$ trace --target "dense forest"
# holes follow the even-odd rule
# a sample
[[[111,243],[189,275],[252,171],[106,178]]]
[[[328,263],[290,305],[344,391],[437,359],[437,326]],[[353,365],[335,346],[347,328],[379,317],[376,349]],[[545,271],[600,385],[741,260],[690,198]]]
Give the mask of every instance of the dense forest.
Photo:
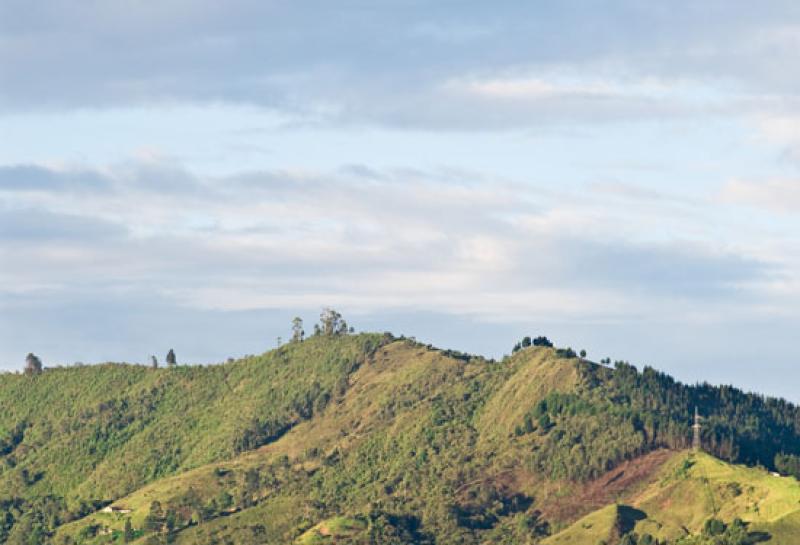
[[[349,537],[341,543],[538,543],[597,506],[580,496],[616,468],[667,449],[678,451],[689,447],[695,406],[702,416],[702,448],[724,460],[797,475],[800,450],[800,413],[792,403],[743,392],[730,386],[686,385],[647,366],[640,371],[630,363],[597,364],[540,336],[520,342],[511,356],[495,361],[383,334],[353,334],[339,315],[307,337],[296,323],[291,342],[267,353],[211,366],[106,364],[0,375],[0,544],[163,543],[322,543],[339,528]],[[693,543],[735,543],[744,530],[732,519],[697,528]],[[630,530],[617,534],[625,545],[665,543],[666,538]],[[615,500],[602,495],[592,502]]]
[[[547,437],[533,459],[534,468],[555,478],[584,479],[595,478],[621,461],[658,448],[684,449],[690,447],[692,415],[696,408],[702,416],[702,445],[705,450],[727,461],[767,467],[800,477],[797,454],[800,450],[800,409],[787,401],[744,392],[731,386],[685,385],[647,366],[640,372],[628,362],[616,361],[612,370],[583,360],[579,364],[583,387],[571,393],[554,392],[537,402],[516,431],[517,435],[536,431]]]

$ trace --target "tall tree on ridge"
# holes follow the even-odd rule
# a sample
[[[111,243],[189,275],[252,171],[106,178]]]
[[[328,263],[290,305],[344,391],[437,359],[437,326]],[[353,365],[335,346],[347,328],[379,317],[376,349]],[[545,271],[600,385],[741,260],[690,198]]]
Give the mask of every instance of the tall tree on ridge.
[[[292,342],[300,342],[304,340],[304,336],[303,321],[300,317],[295,317],[292,321]]]
[[[26,357],[26,364],[24,369],[24,373],[29,376],[41,374],[43,370],[43,366],[41,360],[31,352]]]

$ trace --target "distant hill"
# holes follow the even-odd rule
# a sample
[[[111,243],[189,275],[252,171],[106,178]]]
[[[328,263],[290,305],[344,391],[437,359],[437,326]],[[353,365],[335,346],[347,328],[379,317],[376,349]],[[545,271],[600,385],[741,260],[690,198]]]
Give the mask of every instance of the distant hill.
[[[383,334],[318,335],[256,356],[221,365],[151,369],[143,366],[112,364],[48,370],[38,376],[0,375],[0,542],[76,544],[135,543],[221,544],[414,543],[448,544],[689,543],[743,543],[769,539],[768,543],[790,545],[800,522],[800,487],[793,477],[774,477],[769,471],[795,472],[800,451],[800,412],[793,404],[724,387],[682,385],[664,374],[618,362],[613,369],[548,346],[522,347],[500,363]],[[689,452],[694,406],[703,414],[703,445],[710,454]]]

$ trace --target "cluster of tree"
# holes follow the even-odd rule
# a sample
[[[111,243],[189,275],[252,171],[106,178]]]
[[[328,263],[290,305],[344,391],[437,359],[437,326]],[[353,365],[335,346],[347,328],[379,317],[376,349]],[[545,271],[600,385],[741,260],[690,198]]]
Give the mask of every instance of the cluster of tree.
[[[712,518],[705,521],[701,534],[682,538],[677,542],[657,539],[649,533],[639,534],[632,531],[624,533],[618,541],[618,545],[744,545],[752,545],[759,542],[769,540],[769,536],[761,532],[748,532],[747,524],[737,517],[729,525],[718,519]]]
[[[546,437],[530,458],[531,468],[554,477],[581,480],[595,478],[619,463],[658,448],[687,448],[691,443],[691,429],[693,413],[696,406],[704,418],[701,432],[702,448],[718,457],[732,462],[763,466],[794,475],[800,474],[800,409],[785,401],[746,393],[729,386],[685,385],[647,366],[642,372],[626,362],[616,362],[614,371],[585,362],[578,364],[585,388],[575,394],[552,393],[533,408],[514,429],[517,435],[538,432]]]
[[[565,348],[556,348],[556,356],[560,358],[570,359],[571,358],[575,358],[578,354],[570,347]],[[583,351],[584,357],[585,355],[585,351]]]
[[[634,532],[630,532],[623,535],[619,540],[618,545],[668,545],[668,541],[664,540],[659,540],[648,533],[640,535]]]
[[[533,502],[533,498],[520,493],[510,493],[492,482],[488,481],[480,481],[474,485],[461,490],[460,497],[456,499],[453,508],[453,512],[461,526],[473,529],[492,529],[502,518],[513,514],[526,512]]]
[[[800,479],[800,456],[791,454],[778,453],[775,457],[774,464],[777,471],[785,475],[790,475]]]
[[[249,450],[252,450],[276,440],[288,431],[292,427],[292,423],[288,421],[276,421],[272,420],[260,421],[254,418],[235,439],[234,452],[239,453]]]
[[[59,525],[81,518],[101,507],[103,503],[98,501],[92,502],[79,502],[77,506],[70,508],[63,497],[52,495],[47,495],[32,501],[17,497],[10,497],[0,498],[0,542],[9,545],[30,545],[44,543],[51,537]]]
[[[354,333],[354,328],[349,326],[346,321],[339,312],[331,308],[327,307],[322,310],[319,323],[314,325],[313,336],[330,336],[345,335],[349,333]],[[305,338],[305,333],[303,320],[299,316],[292,319],[290,339],[292,343],[302,342]],[[278,339],[278,345],[282,344],[280,336]]]
[[[521,341],[516,343],[512,350],[513,354],[522,349],[527,348],[532,346],[537,347],[554,347],[553,343],[545,336],[539,336],[532,338],[529,336],[525,336]]]
[[[331,308],[324,308],[320,315],[320,323],[314,325],[314,335],[322,335],[326,336],[345,335],[354,331],[353,327],[348,327],[347,323],[339,312]]]
[[[179,511],[175,508],[171,506],[164,508],[160,501],[156,500],[151,503],[149,511],[144,521],[144,531],[151,533],[163,533],[170,534],[178,528],[179,522],[184,522],[184,510]],[[193,492],[192,488],[189,492]]]

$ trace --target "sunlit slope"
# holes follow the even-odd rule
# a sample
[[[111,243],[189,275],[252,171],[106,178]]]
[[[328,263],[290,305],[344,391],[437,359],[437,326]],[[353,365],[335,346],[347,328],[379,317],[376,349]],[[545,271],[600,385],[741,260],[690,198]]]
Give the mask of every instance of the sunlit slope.
[[[703,404],[708,444],[725,451],[729,437],[741,437],[749,454],[759,441],[771,449],[785,440],[794,441],[791,406],[708,385],[688,387],[650,369],[640,371],[625,363],[612,369],[577,358],[569,351],[545,347],[524,348],[499,363],[380,334],[313,338],[254,358],[215,367],[159,370],[132,368],[131,390],[150,380],[163,381],[161,396],[174,401],[155,403],[143,415],[127,419],[126,429],[142,425],[156,445],[173,446],[175,465],[122,487],[110,480],[126,473],[126,466],[145,468],[162,458],[138,458],[153,447],[137,433],[104,452],[68,496],[73,502],[88,490],[102,490],[120,513],[101,512],[104,504],[90,505],[77,520],[61,519],[53,542],[96,545],[118,543],[128,521],[136,543],[220,544],[359,543],[513,544],[602,540],[612,545],[628,530],[673,539],[698,531],[709,517],[739,518],[789,534],[793,528],[792,496],[781,502],[768,472],[736,477],[749,484],[739,490],[718,472],[757,471],[716,461],[701,454],[688,463],[682,447],[690,438],[691,406]],[[79,425],[69,434],[103,445],[115,445],[115,434],[92,440]],[[125,370],[131,366],[104,366],[97,373]],[[758,504],[758,518],[744,514],[750,504]],[[132,407],[129,390],[123,390],[123,406]],[[746,419],[747,426],[735,427],[737,418]]]
[[[589,514],[555,535],[545,539],[541,544],[546,545],[596,545],[602,542],[611,543],[618,538],[617,525],[619,514],[617,505],[609,505]]]
[[[14,506],[0,526],[0,542],[39,522],[43,510],[60,513],[46,522],[49,527],[90,512],[153,481],[244,452],[275,439],[296,424],[310,418],[347,389],[348,378],[383,340],[381,335],[364,334],[331,338],[317,338],[223,365],[165,368],[154,370],[143,366],[116,364],[50,369],[38,376],[0,374],[0,502]]]
[[[413,515],[416,521],[405,520],[397,533],[409,533],[408,527],[425,524],[429,531],[455,536],[472,533],[451,516],[454,489],[465,505],[464,518],[478,516],[468,512],[470,495],[482,486],[490,486],[501,502],[518,493],[525,497],[534,490],[534,477],[518,464],[510,466],[503,459],[523,460],[529,441],[516,441],[512,432],[504,434],[502,457],[495,450],[495,441],[480,440],[486,411],[498,411],[497,395],[505,399],[508,388],[521,390],[534,383],[541,387],[504,405],[521,414],[554,389],[569,390],[576,386],[575,362],[554,357],[550,349],[530,350],[504,365],[474,358],[457,358],[404,340],[382,346],[349,377],[346,395],[337,398],[312,418],[299,423],[274,442],[225,462],[213,464],[151,484],[115,503],[134,511],[129,515],[135,528],[143,526],[151,503],[156,499],[164,505],[185,501],[187,494],[196,495],[204,504],[227,493],[240,499],[247,471],[258,471],[262,485],[252,498],[222,516],[211,517],[198,526],[189,525],[176,535],[179,543],[202,543],[210,535],[242,536],[268,518],[263,535],[276,542],[297,538],[298,528],[310,528],[337,512],[370,521],[370,529],[380,520]],[[77,535],[84,527],[96,525],[121,530],[125,517],[101,513],[64,527],[62,535]],[[509,510],[523,513],[531,506],[524,501]],[[484,433],[493,437],[497,430],[491,427]],[[492,525],[504,517],[491,515]],[[383,522],[386,533],[394,523]]]
[[[683,452],[675,455],[672,460],[661,469],[655,480],[641,492],[621,498],[619,505],[609,505],[577,521],[569,527],[544,541],[544,544],[596,545],[600,539],[612,543],[628,530],[641,535],[647,534],[660,539],[669,539],[671,544],[681,538],[701,534],[706,521],[712,517],[728,523],[738,518],[746,522],[748,531],[763,533],[772,545],[795,545],[800,534],[800,485],[795,478],[777,476],[765,470],[729,464],[704,453]]]

